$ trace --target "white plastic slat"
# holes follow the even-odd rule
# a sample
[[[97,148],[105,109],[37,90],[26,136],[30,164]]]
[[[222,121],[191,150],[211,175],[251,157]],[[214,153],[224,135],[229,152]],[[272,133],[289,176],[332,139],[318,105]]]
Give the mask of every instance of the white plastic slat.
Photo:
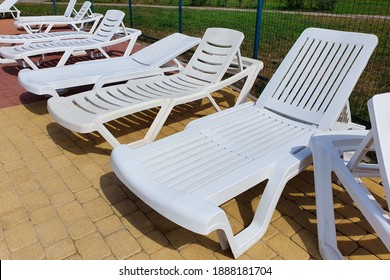
[[[308,87],[313,81],[313,77],[316,73],[316,66],[318,67],[321,63],[321,56],[325,49],[328,42],[316,40],[312,47],[310,51],[307,55],[309,60],[302,70],[300,76],[297,81],[289,97],[286,102],[292,105],[298,107],[301,99],[306,95],[306,91]]]
[[[297,93],[301,85],[301,81],[303,78],[304,72],[310,65],[310,64],[315,59],[312,59],[313,54],[317,49],[320,42],[318,40],[314,40],[310,45],[308,49],[304,53],[302,52],[303,58],[295,65],[297,66],[291,73],[292,75],[285,88],[282,89],[282,93],[278,99],[283,102],[287,102],[290,97],[293,99]]]
[[[319,109],[320,112],[325,112],[333,99],[335,95],[339,90],[340,85],[343,83],[351,68],[359,54],[361,50],[362,46],[354,46],[353,51],[347,59],[347,60],[343,66],[342,70],[339,75],[334,85],[334,92],[326,97],[326,98]]]
[[[296,70],[299,66],[300,65],[300,61],[304,58],[306,53],[313,41],[314,40],[309,38],[301,48],[300,47],[299,54],[291,61],[291,65],[288,70],[284,69],[287,73],[283,73],[283,77],[280,77],[278,84],[274,85],[275,89],[275,90],[272,94],[272,100],[278,100],[282,98],[285,89],[288,85],[288,84],[291,80]]]

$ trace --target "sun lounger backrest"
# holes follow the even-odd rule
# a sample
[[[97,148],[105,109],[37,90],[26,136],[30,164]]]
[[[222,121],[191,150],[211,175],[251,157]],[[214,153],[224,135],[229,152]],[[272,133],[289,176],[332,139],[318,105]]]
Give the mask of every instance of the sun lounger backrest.
[[[188,36],[180,33],[174,33],[138,51],[131,56],[132,59],[144,65],[150,66],[154,66],[158,67],[170,60],[176,58],[180,54],[194,46],[199,43],[200,39],[195,37]]]
[[[0,4],[0,10],[9,10],[19,1],[17,0],[6,0]]]
[[[377,37],[374,35],[313,28],[308,28],[303,32],[280,65],[261,95],[257,103],[259,107],[264,107],[276,112],[282,112],[286,117],[310,123],[326,130],[336,121],[356,84],[377,44]]]
[[[100,41],[110,41],[122,23],[122,21],[125,15],[124,12],[117,10],[108,10],[105,15],[103,19],[96,30],[93,35],[93,39]]]
[[[235,30],[219,28],[208,28],[205,33],[197,49],[189,62],[183,71],[183,73],[194,78],[213,83],[220,81],[234,58],[238,55],[239,57],[239,49],[244,37],[243,33]]]
[[[89,1],[85,1],[82,6],[74,17],[73,19],[76,21],[83,19],[85,17],[89,10],[91,5],[91,2]]]
[[[65,11],[64,14],[65,17],[69,17],[71,16],[73,11],[74,11],[74,7],[76,3],[77,0],[69,0],[69,2]]]

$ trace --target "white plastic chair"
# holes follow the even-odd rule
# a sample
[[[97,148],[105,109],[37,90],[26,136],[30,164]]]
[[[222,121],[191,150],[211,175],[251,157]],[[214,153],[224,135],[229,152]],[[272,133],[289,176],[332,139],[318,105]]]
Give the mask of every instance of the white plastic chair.
[[[133,48],[137,38],[141,33],[141,31],[135,29],[125,28],[122,21],[124,17],[124,12],[117,10],[109,10],[106,13],[102,21],[91,37],[84,39],[79,39],[59,40],[51,42],[26,44],[9,47],[4,47],[0,48],[0,56],[7,59],[13,59],[20,63],[23,66],[28,66],[34,69],[38,69],[37,65],[32,61],[30,57],[52,53],[63,52],[62,56],[56,66],[63,66],[74,52],[83,51],[89,51],[97,50],[108,59],[109,57],[104,48],[128,41],[128,45],[123,55],[128,56]],[[41,61],[38,61],[38,67]],[[122,31],[122,34],[117,33]]]
[[[325,259],[344,259],[337,245],[332,188],[332,180],[331,173],[334,172],[342,185],[388,249],[390,250],[390,217],[363,183],[360,177],[382,177],[382,184],[385,192],[388,208],[390,204],[390,186],[389,182],[390,172],[390,93],[375,96],[367,102],[372,126],[371,131],[344,131],[329,133],[315,134],[309,143],[313,153],[313,157],[315,180],[316,206],[319,246],[321,256]],[[362,159],[369,150],[375,150],[378,164],[363,163]],[[355,152],[349,161],[343,160],[344,152]]]
[[[144,202],[166,218],[183,227],[197,233],[206,235],[216,230],[223,250],[230,246],[234,257],[238,257],[258,241],[266,231],[277,203],[286,183],[311,163],[311,154],[308,146],[310,137],[316,132],[329,130],[337,120],[377,43],[377,39],[374,35],[309,28],[303,32],[280,65],[255,104],[249,102],[202,118],[190,123],[184,131],[139,148],[135,148],[123,145],[114,148],[111,157],[111,165],[115,173],[124,184]],[[239,233],[233,232],[227,214],[219,206],[265,180],[268,180],[251,224]]]
[[[0,5],[0,13],[3,17],[6,13],[10,13],[14,19],[16,19],[20,17],[20,12],[15,5],[18,1],[19,0],[4,0]]]
[[[200,42],[200,38],[193,37],[178,33],[174,33],[140,50],[128,57],[122,57],[89,61],[79,62],[73,65],[67,65],[63,67],[49,68],[35,70],[25,69],[18,72],[18,82],[27,90],[35,94],[40,95],[58,96],[65,89],[83,85],[94,84],[94,89],[101,88],[106,84],[119,82],[146,77],[161,75],[165,72],[180,71],[183,67],[176,57],[190,49]],[[164,65],[172,60],[174,64]]]
[[[209,98],[213,105],[219,110],[218,106],[210,94],[247,77],[238,102],[244,101],[262,66],[260,61],[248,59],[241,59],[239,48],[244,36],[240,31],[218,28],[208,28],[205,33],[200,43],[191,59],[184,69],[177,74],[132,80],[124,84],[106,87],[99,89],[85,92],[66,97],[53,97],[48,100],[48,110],[55,121],[69,129],[81,133],[86,133],[97,131],[113,146],[120,145],[118,141],[104,125],[104,123],[144,110],[161,107],[145,138],[132,144],[142,145],[154,140],[174,106],[205,98]],[[238,64],[234,75],[224,79],[223,78],[232,63]]]
[[[71,15],[65,16],[49,16],[27,17],[21,17],[17,19],[14,23],[18,28],[22,28],[28,33],[35,33],[40,32],[47,33],[51,31],[53,27],[58,26],[62,26],[66,25],[71,27],[73,30],[80,31],[84,29],[87,24],[92,24],[91,28],[93,31],[96,27],[99,21],[102,17],[104,16],[98,13],[92,13],[90,8],[92,4],[90,1],[85,1],[77,13],[71,18]]]

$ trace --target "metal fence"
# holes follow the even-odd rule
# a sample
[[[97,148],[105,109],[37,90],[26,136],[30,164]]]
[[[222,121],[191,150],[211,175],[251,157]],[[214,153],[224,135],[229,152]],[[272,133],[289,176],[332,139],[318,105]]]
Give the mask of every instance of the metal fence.
[[[257,58],[263,61],[265,66],[254,93],[259,95],[262,89],[301,32],[308,27],[317,27],[376,34],[379,40],[379,44],[371,60],[350,99],[352,112],[355,121],[362,122],[369,120],[365,103],[374,94],[390,91],[390,0],[385,0],[94,0],[94,10],[103,13],[108,9],[116,8],[127,12],[127,24],[142,31],[145,36],[158,39],[174,32],[182,32],[186,34],[201,36],[208,27],[222,27],[231,28],[242,31],[246,36],[241,50],[243,55]]]

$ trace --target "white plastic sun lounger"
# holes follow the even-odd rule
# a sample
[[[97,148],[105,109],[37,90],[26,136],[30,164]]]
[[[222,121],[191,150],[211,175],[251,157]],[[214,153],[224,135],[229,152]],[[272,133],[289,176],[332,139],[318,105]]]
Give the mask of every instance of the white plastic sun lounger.
[[[18,76],[19,83],[27,90],[35,94],[42,95],[58,96],[58,90],[85,85],[94,84],[94,89],[102,88],[105,84],[126,81],[132,79],[157,75],[161,75],[165,72],[179,71],[183,68],[179,61],[175,58],[200,43],[200,38],[193,37],[178,33],[174,33],[140,50],[128,57],[122,57],[81,62],[75,64],[62,67],[40,69],[36,70],[26,69],[19,71]],[[162,67],[173,59],[175,64],[164,67]]]
[[[85,29],[84,27],[88,24],[92,24],[92,31],[96,27],[99,21],[102,17],[104,16],[98,13],[92,13],[91,8],[91,2],[87,1],[86,0],[77,13],[74,17],[66,16],[52,16],[34,17],[30,19],[27,18],[19,20],[15,20],[14,24],[19,28],[23,28],[26,32],[30,33],[34,33],[41,32],[47,33],[51,31],[53,27],[58,26],[62,26],[66,25],[71,27],[74,31],[75,30],[79,31]]]
[[[390,93],[375,95],[368,103],[370,118],[372,127],[370,131],[345,131],[315,134],[310,141],[310,146],[313,152],[314,171],[315,177],[316,208],[319,245],[319,249],[323,259],[344,259],[337,245],[331,175],[333,171],[350,196],[386,247],[390,250],[390,218],[387,211],[382,208],[390,206]],[[382,199],[386,202],[381,205],[374,195],[370,192],[361,179],[361,177],[373,177],[382,178],[382,184],[385,195]],[[377,164],[363,163],[362,159],[369,150],[374,150],[377,158]],[[353,157],[348,161],[343,161],[343,152],[354,152]]]
[[[113,149],[111,157],[111,164],[115,173],[124,184],[145,203],[162,215],[177,224],[196,233],[206,235],[216,230],[223,250],[230,246],[233,256],[237,258],[259,240],[266,232],[277,203],[286,183],[311,163],[311,154],[308,146],[310,137],[316,132],[329,130],[337,120],[377,43],[377,38],[373,35],[309,28],[304,31],[289,52],[271,79],[255,104],[249,102],[202,118],[190,123],[184,131],[135,149],[124,144]],[[239,233],[233,232],[227,214],[219,206],[265,180],[268,180],[251,224]]]
[[[69,18],[73,15],[75,15],[78,13],[75,9],[75,5],[77,1],[78,0],[70,0],[67,5],[67,7],[63,15],[54,15],[34,16],[22,16],[18,17],[17,21],[20,22],[43,21],[52,21],[50,20]]]
[[[58,31],[60,32],[40,33],[29,33],[25,34],[5,35],[0,35],[0,44],[26,44],[44,42],[48,42],[57,40],[70,39],[78,38],[78,39],[91,37],[90,36],[94,33],[90,31],[87,32],[85,31]]]
[[[37,65],[32,61],[30,57],[59,52],[63,52],[62,56],[57,65],[57,67],[65,65],[70,56],[75,52],[80,51],[88,51],[97,50],[107,58],[110,57],[104,49],[117,44],[128,41],[128,45],[124,53],[124,56],[128,56],[135,44],[137,38],[141,33],[141,31],[135,29],[125,28],[122,21],[125,15],[122,11],[116,10],[108,10],[104,18],[97,29],[90,38],[84,39],[79,39],[59,40],[51,42],[26,44],[9,47],[4,47],[0,48],[0,56],[7,59],[13,59],[19,62],[24,66],[24,62],[33,69],[38,69]],[[123,31],[123,36],[117,36],[119,29]]]
[[[238,102],[244,101],[262,66],[260,61],[248,59],[241,59],[239,48],[244,36],[240,31],[218,28],[208,28],[205,33],[200,43],[191,59],[184,69],[177,74],[166,76],[160,76],[129,81],[125,84],[110,86],[65,97],[53,97],[48,100],[48,110],[55,121],[69,129],[81,133],[86,133],[97,131],[113,146],[120,145],[118,141],[104,125],[104,123],[144,110],[161,107],[157,115],[144,139],[131,143],[139,145],[153,141],[157,135],[174,106],[208,97],[214,106],[219,109],[211,94],[216,91],[243,79],[247,78],[241,92]],[[237,73],[232,76],[222,79],[236,57],[239,67],[234,69]]]
[[[20,15],[20,11],[16,8],[15,4],[19,1],[17,0],[4,0],[0,5],[0,14],[5,15],[5,13],[10,13],[14,19],[17,19]]]

